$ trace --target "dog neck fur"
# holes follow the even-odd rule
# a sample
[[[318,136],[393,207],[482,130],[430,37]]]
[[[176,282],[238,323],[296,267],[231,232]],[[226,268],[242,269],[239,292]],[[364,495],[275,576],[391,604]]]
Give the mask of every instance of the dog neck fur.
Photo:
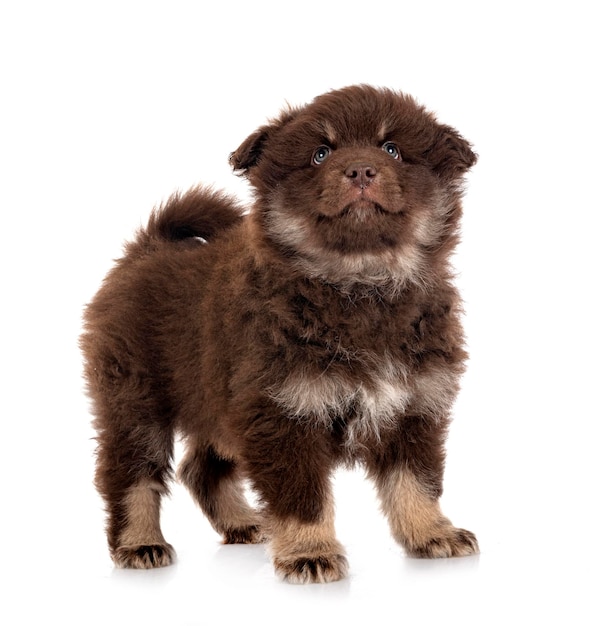
[[[393,294],[402,290],[410,283],[423,286],[425,282],[426,265],[423,253],[417,245],[410,243],[401,248],[378,253],[367,253],[345,254],[319,247],[309,240],[309,226],[298,216],[289,217],[286,211],[271,210],[266,213],[265,228],[266,233],[277,246],[292,252],[291,264],[302,274],[312,279],[318,279],[336,286],[342,291],[351,292],[365,288],[379,289]]]

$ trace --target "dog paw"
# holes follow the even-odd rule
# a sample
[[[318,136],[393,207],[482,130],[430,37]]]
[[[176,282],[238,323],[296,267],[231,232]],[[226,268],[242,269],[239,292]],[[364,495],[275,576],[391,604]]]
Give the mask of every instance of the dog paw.
[[[296,584],[319,583],[325,583],[337,581],[346,577],[348,572],[348,563],[346,557],[340,554],[332,554],[328,555],[281,558],[274,558],[274,566],[277,573],[282,579],[290,583]]]
[[[112,557],[117,567],[121,568],[140,569],[152,569],[167,566],[174,562],[175,558],[175,552],[172,546],[167,543],[159,544],[131,546],[121,546],[113,551]]]
[[[408,552],[413,556],[420,558],[442,558],[468,556],[479,553],[479,548],[477,540],[475,536],[472,532],[466,530],[453,527],[449,527],[439,535],[431,537],[419,544],[408,547]]]
[[[266,538],[258,525],[250,525],[249,526],[227,529],[223,532],[223,544],[256,544],[265,542]]]

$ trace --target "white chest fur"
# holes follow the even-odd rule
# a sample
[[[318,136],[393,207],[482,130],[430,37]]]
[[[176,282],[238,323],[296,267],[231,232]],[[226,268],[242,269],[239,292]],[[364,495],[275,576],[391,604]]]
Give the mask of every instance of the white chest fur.
[[[427,373],[411,373],[406,366],[386,356],[371,356],[368,360],[370,365],[357,376],[350,366],[343,368],[333,368],[318,372],[306,366],[300,370],[292,372],[280,383],[268,389],[269,396],[292,418],[304,420],[313,420],[325,426],[330,426],[335,418],[347,415],[350,410],[354,416],[347,437],[350,444],[367,435],[378,437],[381,430],[393,425],[397,417],[409,409],[436,419],[448,411],[456,393],[456,374],[443,370],[431,370]]]

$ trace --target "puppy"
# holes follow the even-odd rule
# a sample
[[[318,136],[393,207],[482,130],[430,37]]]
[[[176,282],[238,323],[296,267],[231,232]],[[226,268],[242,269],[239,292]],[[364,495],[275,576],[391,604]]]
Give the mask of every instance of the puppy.
[[[172,197],[135,236],[86,310],[81,344],[98,437],[96,484],[107,506],[107,536],[112,558],[118,567],[149,568],[171,564],[175,553],[160,531],[160,498],[168,492],[175,434],[184,437],[187,452],[177,474],[225,543],[269,542],[274,568],[283,579],[298,583],[337,581],[347,574],[347,561],[334,529],[331,475],[340,464],[361,464],[374,482],[394,537],[412,557],[449,557],[475,554],[479,549],[473,533],[454,527],[440,510],[446,429],[465,361],[459,299],[448,262],[458,238],[463,174],[477,161],[471,147],[454,129],[443,125],[407,95],[367,86],[354,86],[324,94],[305,107],[290,108],[248,137],[229,159],[233,168],[248,178],[256,193],[250,212],[225,195],[200,187]],[[246,479],[259,497],[259,507],[251,508],[242,491]]]

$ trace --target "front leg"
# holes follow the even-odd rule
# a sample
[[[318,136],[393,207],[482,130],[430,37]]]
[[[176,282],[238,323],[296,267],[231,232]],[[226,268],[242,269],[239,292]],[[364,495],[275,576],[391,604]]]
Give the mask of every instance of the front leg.
[[[271,516],[269,531],[272,537],[270,547],[276,573],[287,582],[300,584],[334,582],[347,576],[348,565],[343,548],[335,536],[333,508],[332,502],[326,502],[320,517],[314,521],[307,521],[298,517]]]
[[[388,518],[393,536],[405,549],[409,555],[422,558],[441,558],[472,555],[478,552],[478,545],[475,535],[469,531],[455,527],[441,512],[438,500],[416,477],[410,469],[406,467],[392,469],[386,477],[376,481],[383,510]]]
[[[346,577],[348,567],[343,548],[336,538],[334,524],[334,508],[330,478],[334,462],[334,454],[329,432],[284,416],[260,414],[253,420],[246,437],[245,460],[249,477],[265,506],[266,533],[270,538],[270,549],[276,573],[283,579],[292,583],[319,583],[336,581]]]
[[[442,487],[444,454],[443,447],[447,423],[429,421],[417,415],[405,418],[394,433],[389,433],[382,445],[368,460],[368,469],[376,484],[383,511],[388,519],[393,536],[405,549],[409,555],[424,558],[440,558],[472,555],[479,552],[477,540],[473,533],[456,527],[442,514],[439,503]]]

